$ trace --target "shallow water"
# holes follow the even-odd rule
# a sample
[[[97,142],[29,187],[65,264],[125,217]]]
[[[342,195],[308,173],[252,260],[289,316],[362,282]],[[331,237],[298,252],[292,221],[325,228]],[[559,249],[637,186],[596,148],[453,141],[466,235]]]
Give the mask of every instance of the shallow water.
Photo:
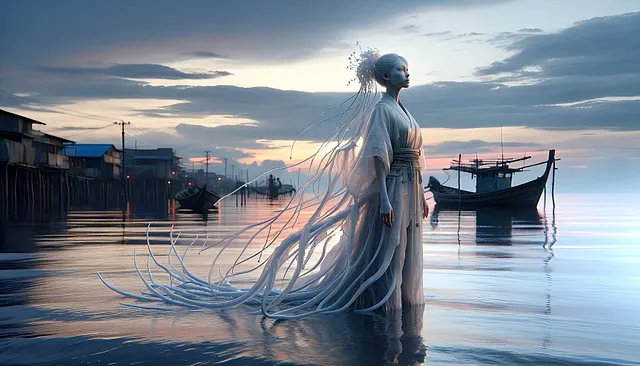
[[[247,313],[246,309],[192,311],[184,309],[157,311],[132,308],[121,304],[133,302],[107,289],[95,274],[100,271],[108,282],[136,294],[143,286],[133,268],[133,248],[142,267],[146,265],[145,231],[152,221],[150,240],[157,256],[168,254],[168,229],[172,225],[184,234],[208,234],[212,239],[270,215],[283,204],[251,199],[245,207],[227,204],[205,221],[199,216],[171,211],[126,214],[124,218],[121,212],[74,212],[54,218],[25,223],[4,223],[0,237],[0,365],[149,364],[246,364],[375,365],[387,363],[449,365],[640,365],[640,196],[592,195],[558,195],[554,211],[549,200],[532,211],[459,211],[433,210],[424,228],[424,281],[425,307],[406,309],[402,314],[374,315],[339,314],[294,321],[275,321]],[[193,251],[186,256],[193,271],[206,274],[212,255]],[[191,241],[186,238],[177,244],[181,253]]]

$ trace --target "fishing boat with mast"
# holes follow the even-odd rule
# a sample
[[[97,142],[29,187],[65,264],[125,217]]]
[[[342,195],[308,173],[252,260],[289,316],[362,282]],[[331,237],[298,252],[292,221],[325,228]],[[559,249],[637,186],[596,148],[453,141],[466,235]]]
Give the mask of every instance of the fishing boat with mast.
[[[481,206],[508,207],[536,207],[545,188],[549,175],[553,174],[553,184],[555,184],[555,162],[559,160],[555,156],[555,150],[549,150],[548,157],[545,161],[513,168],[512,163],[529,160],[531,156],[524,156],[520,158],[504,158],[487,160],[475,158],[463,165],[461,155],[445,170],[458,171],[458,188],[442,185],[436,177],[431,176],[426,188],[432,192],[434,199],[438,205],[449,207],[477,207]],[[533,180],[516,186],[512,186],[513,174],[525,171],[525,169],[545,164],[545,169],[542,175]],[[469,173],[476,181],[476,189],[474,193],[460,188],[460,173]]]

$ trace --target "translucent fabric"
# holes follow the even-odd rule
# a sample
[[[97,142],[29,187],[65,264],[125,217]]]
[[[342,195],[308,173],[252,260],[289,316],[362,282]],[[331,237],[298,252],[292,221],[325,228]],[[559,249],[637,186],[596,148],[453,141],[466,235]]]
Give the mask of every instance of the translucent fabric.
[[[344,124],[334,131],[335,143],[322,158],[315,173],[296,193],[287,206],[268,220],[247,227],[217,243],[203,246],[201,252],[213,248],[218,250],[207,279],[199,278],[189,271],[183,259],[174,248],[169,253],[169,265],[162,264],[154,257],[149,245],[149,259],[169,275],[171,280],[167,285],[155,281],[149,268],[148,280],[135,265],[139,275],[148,290],[141,296],[128,293],[111,286],[99,275],[104,284],[121,294],[139,300],[194,307],[223,308],[245,304],[258,307],[265,316],[288,319],[352,309],[364,311],[401,309],[402,304],[423,304],[422,279],[422,237],[423,191],[421,174],[424,168],[424,157],[420,129],[414,118],[386,93],[379,100],[376,93],[357,94],[347,109],[351,114]],[[233,266],[223,272],[217,264],[220,257],[229,251],[230,245],[243,233],[257,229],[258,233],[271,228],[277,219],[287,220],[269,242],[257,251],[251,244],[257,233],[242,245]],[[381,159],[385,164],[387,174],[386,187],[395,217],[392,227],[384,226],[380,216],[380,202],[373,159]],[[296,225],[301,209],[314,208],[312,215],[280,242],[276,240],[280,235]],[[328,182],[328,187],[305,202],[302,192],[319,182],[322,177]],[[267,258],[256,266],[248,266],[248,261],[263,255]],[[351,138],[344,138],[348,129],[357,131]],[[179,268],[170,264],[173,255],[179,263]],[[245,276],[254,274],[248,283]]]

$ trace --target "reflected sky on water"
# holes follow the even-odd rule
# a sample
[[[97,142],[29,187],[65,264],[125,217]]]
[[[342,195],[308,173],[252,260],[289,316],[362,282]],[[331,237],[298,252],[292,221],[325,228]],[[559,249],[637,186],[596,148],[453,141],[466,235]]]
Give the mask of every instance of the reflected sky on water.
[[[291,321],[275,321],[251,314],[244,307],[222,311],[177,309],[169,311],[151,311],[122,306],[129,301],[102,286],[95,273],[99,270],[109,282],[135,294],[144,286],[133,269],[133,248],[137,249],[139,263],[146,263],[145,231],[151,222],[150,241],[158,258],[168,253],[169,230],[172,225],[185,236],[177,245],[181,253],[189,243],[188,235],[208,235],[212,240],[269,216],[286,202],[250,199],[247,206],[236,207],[232,200],[207,217],[175,211],[170,205],[160,210],[128,210],[124,215],[118,211],[73,212],[49,219],[3,223],[0,239],[0,307],[0,363],[9,365],[36,364],[217,364],[317,364],[322,365],[433,364],[457,365],[464,364],[531,365],[634,364],[640,360],[640,266],[640,211],[637,197],[559,195],[555,211],[541,204],[537,210],[449,210],[433,207],[424,227],[424,307],[406,309],[404,313],[367,315],[349,313]],[[206,278],[212,254],[192,252],[186,256],[190,269]],[[230,254],[222,260],[230,264],[235,258]],[[256,241],[262,246],[266,237]]]

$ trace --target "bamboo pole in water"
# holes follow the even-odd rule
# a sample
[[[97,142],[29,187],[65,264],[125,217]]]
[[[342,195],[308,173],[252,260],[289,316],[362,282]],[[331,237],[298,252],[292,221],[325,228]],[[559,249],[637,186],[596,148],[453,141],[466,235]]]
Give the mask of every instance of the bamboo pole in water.
[[[25,189],[25,194],[26,201],[24,206],[28,209],[32,208],[31,207],[33,195],[30,194],[30,190],[28,185],[27,185],[27,189]],[[25,179],[26,183],[29,184],[31,175],[31,171],[27,170],[25,173],[26,175]]]
[[[42,173],[39,171],[37,171],[38,181],[38,193],[39,197],[38,199],[40,203],[40,212],[41,212],[46,208],[44,180]]]
[[[556,165],[555,156],[554,158],[552,168],[553,168],[552,175],[552,187],[551,191],[552,199],[552,204],[555,209],[555,195],[554,197],[555,189],[555,177]]]
[[[65,172],[65,176],[66,194],[66,203],[67,209],[69,208],[70,204],[70,187],[69,176],[68,172]]]
[[[16,212],[15,211],[17,207],[18,197],[18,186],[19,188],[18,181],[18,169],[16,166],[16,168],[14,171],[14,185],[13,189],[14,193],[12,208],[12,212]]]
[[[0,191],[2,202],[2,212],[0,212],[3,216],[4,216],[7,205],[6,194],[6,189],[5,191],[6,183],[6,163],[4,167],[3,165],[2,174],[2,179],[0,179],[0,187],[1,187]]]

